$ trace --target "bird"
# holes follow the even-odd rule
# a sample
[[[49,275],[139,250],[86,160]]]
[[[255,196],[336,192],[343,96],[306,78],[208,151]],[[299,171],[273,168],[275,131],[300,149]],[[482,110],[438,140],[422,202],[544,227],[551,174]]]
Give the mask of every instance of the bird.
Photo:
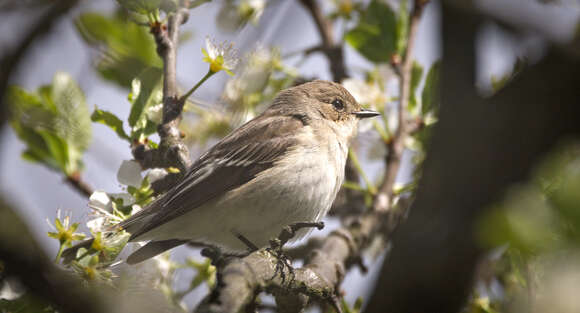
[[[343,182],[350,140],[356,135],[358,120],[376,116],[380,113],[363,108],[342,85],[329,81],[315,80],[280,91],[266,110],[225,137],[198,158],[186,172],[183,179],[139,212],[118,224],[118,229],[122,229],[131,234],[129,241],[149,241],[126,259],[127,264],[136,264],[182,244],[194,242],[217,247],[227,252],[247,251],[247,241],[258,247],[265,247],[285,226],[299,222],[316,222],[321,220],[329,210]],[[295,240],[305,236],[310,230],[302,229],[296,234]],[[76,245],[63,255],[73,255]]]

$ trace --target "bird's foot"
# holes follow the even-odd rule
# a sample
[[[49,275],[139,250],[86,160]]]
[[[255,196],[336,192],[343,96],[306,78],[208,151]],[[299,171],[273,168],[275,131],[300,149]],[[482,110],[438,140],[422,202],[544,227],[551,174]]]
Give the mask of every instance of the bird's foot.
[[[251,253],[257,251],[259,248],[247,238],[241,234],[237,233],[236,236],[241,242],[245,244],[248,249],[248,252]]]
[[[277,259],[274,274],[270,279],[271,280],[275,278],[279,273],[283,284],[286,278],[285,268],[291,277],[291,282],[295,277],[295,273],[290,259],[286,255],[283,250],[283,246],[296,235],[297,231],[303,228],[315,227],[320,230],[324,228],[324,222],[297,222],[284,227],[278,236],[270,240],[270,247],[266,249],[269,252]]]

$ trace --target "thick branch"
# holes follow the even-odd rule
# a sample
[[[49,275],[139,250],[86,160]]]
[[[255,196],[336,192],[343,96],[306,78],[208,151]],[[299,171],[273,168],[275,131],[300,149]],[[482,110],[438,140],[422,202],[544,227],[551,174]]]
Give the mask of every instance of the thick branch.
[[[267,290],[271,291],[281,289],[294,294],[304,293],[320,299],[327,299],[333,295],[333,287],[321,280],[315,272],[308,268],[294,269],[294,279],[289,279],[292,275],[286,266],[282,270],[286,278],[282,280],[282,276],[277,271],[276,266],[278,259],[269,252],[263,249],[252,253],[241,259],[233,259],[220,271],[221,275],[219,284],[212,294],[206,298],[195,312],[242,312],[245,307],[251,303],[256,292]]]
[[[423,0],[415,0],[410,19],[409,33],[408,37],[406,50],[400,71],[396,71],[399,76],[399,99],[397,111],[398,126],[390,142],[387,143],[388,153],[385,160],[386,165],[385,168],[384,178],[378,190],[378,194],[374,206],[374,210],[385,210],[389,208],[393,197],[393,187],[399,170],[404,147],[404,141],[408,134],[406,109],[408,105],[410,94],[410,86],[413,61],[413,52],[420,19],[424,6],[427,2]]]
[[[284,312],[301,312],[306,305],[309,297],[329,302],[340,312],[334,292],[334,285],[330,284],[315,271],[307,267],[296,269],[290,269],[286,263],[285,256],[279,254],[283,245],[295,236],[297,230],[307,227],[315,227],[322,230],[324,223],[295,223],[283,228],[278,237],[271,241],[271,248],[258,250],[243,258],[224,258],[219,255],[206,255],[211,257],[214,263],[218,268],[218,285],[213,291],[196,310],[196,312],[240,312],[245,309],[252,306],[256,295],[262,291],[268,291],[276,295],[277,302],[284,307]]]

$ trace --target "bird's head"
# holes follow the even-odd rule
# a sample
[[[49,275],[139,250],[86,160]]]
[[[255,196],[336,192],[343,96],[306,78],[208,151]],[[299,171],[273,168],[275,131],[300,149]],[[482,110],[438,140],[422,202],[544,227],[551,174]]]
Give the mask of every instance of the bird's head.
[[[305,83],[282,91],[276,98],[271,108],[279,113],[302,115],[308,120],[323,120],[334,129],[338,129],[341,134],[348,138],[352,137],[356,131],[357,123],[360,119],[369,118],[379,115],[380,113],[362,108],[361,106],[347,90],[340,84],[328,81],[317,80],[311,82]]]

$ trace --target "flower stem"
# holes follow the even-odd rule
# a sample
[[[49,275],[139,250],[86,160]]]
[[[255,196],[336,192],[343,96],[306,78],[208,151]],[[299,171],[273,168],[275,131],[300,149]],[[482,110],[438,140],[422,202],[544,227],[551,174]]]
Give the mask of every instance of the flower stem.
[[[55,259],[55,263],[58,264],[65,247],[65,245],[64,244],[60,244],[58,252]]]
[[[376,190],[373,184],[372,184],[363,170],[361,165],[356,154],[353,150],[354,149],[349,149],[349,150],[348,154],[352,161],[354,166],[361,176],[368,190],[372,195],[376,194]]]
[[[194,92],[210,77],[214,74],[216,73],[210,70],[209,70],[207,74],[196,84],[185,94],[180,98],[180,101],[185,102],[190,95]]]

